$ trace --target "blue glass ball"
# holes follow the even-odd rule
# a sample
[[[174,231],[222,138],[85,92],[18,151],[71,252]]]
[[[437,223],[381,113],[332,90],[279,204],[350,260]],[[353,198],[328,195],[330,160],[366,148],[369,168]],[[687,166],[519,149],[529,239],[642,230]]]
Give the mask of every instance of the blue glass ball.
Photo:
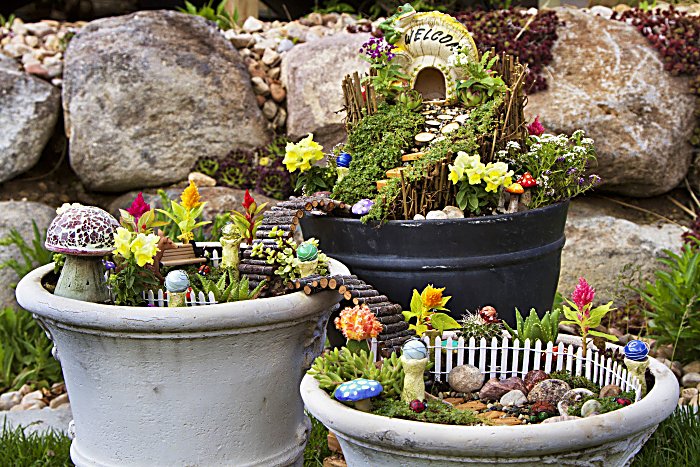
[[[402,350],[403,355],[406,359],[411,360],[419,360],[428,357],[428,350],[423,342],[417,339],[413,339],[408,341],[403,345]]]
[[[338,155],[336,162],[338,167],[350,168],[349,167],[352,160],[352,156],[348,153],[343,152]]]
[[[624,350],[625,357],[633,361],[643,361],[646,359],[649,352],[649,348],[647,344],[640,340],[633,340],[625,345]]]

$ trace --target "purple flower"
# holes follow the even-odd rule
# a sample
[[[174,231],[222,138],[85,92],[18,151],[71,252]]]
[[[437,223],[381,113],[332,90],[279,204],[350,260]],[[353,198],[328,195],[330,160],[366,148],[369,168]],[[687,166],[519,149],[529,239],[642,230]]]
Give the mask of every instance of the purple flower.
[[[589,176],[589,182],[593,185],[597,185],[602,181],[601,177],[595,174]]]
[[[563,156],[561,156],[556,159],[556,162],[560,163],[565,161],[567,159]]]
[[[584,185],[586,181],[585,178],[581,177],[579,177],[578,180],[578,185]]]
[[[569,168],[566,173],[568,175],[574,174],[578,170],[574,167],[570,168]]]
[[[115,263],[111,261],[103,260],[103,263],[106,269],[109,270],[115,270],[116,268],[116,267]]]
[[[368,214],[370,210],[374,203],[371,199],[362,199],[352,206],[351,210],[353,214],[362,216]]]

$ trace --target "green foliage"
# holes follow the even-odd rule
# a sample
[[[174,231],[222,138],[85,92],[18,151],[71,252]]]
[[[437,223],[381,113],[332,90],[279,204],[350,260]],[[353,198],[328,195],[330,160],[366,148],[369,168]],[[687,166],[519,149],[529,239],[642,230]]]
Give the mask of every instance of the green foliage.
[[[24,384],[30,382],[45,386],[62,379],[60,366],[51,354],[53,345],[37,322],[33,319],[30,313],[22,309],[16,310],[8,307],[0,311],[0,393],[10,389],[18,389]]]
[[[463,316],[460,322],[461,326],[461,332],[465,339],[474,338],[478,341],[479,339],[483,338],[489,341],[494,337],[500,337],[503,329],[503,322],[498,322],[490,323],[483,320],[478,313],[471,314],[469,313]]]
[[[635,457],[632,462],[632,467],[668,466],[687,466],[700,465],[700,417],[690,409],[686,407],[680,407],[673,412],[671,416],[662,422],[649,440]]]
[[[239,14],[237,8],[232,15],[224,10],[229,0],[221,0],[219,4],[215,7],[213,5],[213,0],[209,0],[205,5],[198,9],[195,5],[185,0],[185,8],[177,8],[180,12],[202,17],[217,24],[219,28],[225,31],[234,28],[239,19],[238,16]]]
[[[404,90],[397,96],[396,101],[396,105],[403,106],[407,110],[413,112],[419,111],[422,106],[423,102],[423,97],[418,91],[414,90]]]
[[[477,106],[504,93],[508,89],[502,78],[496,74],[492,69],[498,60],[498,56],[490,57],[490,52],[486,51],[479,62],[466,59],[461,60],[465,73],[469,78],[466,80],[459,80],[456,85],[457,95],[459,99],[465,106],[470,107]]]
[[[163,208],[156,210],[156,218],[157,222],[164,222],[165,224],[161,229],[167,237],[174,241],[178,241],[177,237],[178,233],[176,226],[171,224],[171,218],[174,214],[171,204],[171,201],[167,193],[162,189],[158,189],[157,193],[160,198],[160,203]]]
[[[602,414],[614,411],[622,408],[625,406],[616,402],[617,398],[627,399],[633,402],[636,396],[634,392],[622,392],[618,397],[608,397],[602,398],[591,396],[584,397],[579,401],[572,405],[568,409],[568,414],[581,417],[581,408],[586,401],[590,400],[596,400],[601,404],[601,408],[598,412]]]
[[[220,165],[218,161],[211,159],[206,158],[204,159],[200,159],[197,164],[197,171],[209,176],[214,177],[218,170]]]
[[[328,447],[328,429],[319,421],[310,414],[306,413],[311,422],[311,430],[307,444],[304,451],[304,467],[323,467],[323,460],[333,454]]]
[[[19,427],[12,429],[4,424],[0,438],[0,465],[11,467],[64,467],[73,465],[70,459],[70,450],[71,440],[65,434],[51,430],[38,432],[25,432],[25,428]]]
[[[108,282],[113,296],[115,305],[126,306],[140,306],[144,304],[143,292],[150,290],[155,290],[160,284],[152,270],[137,266],[134,255],[118,264],[118,272],[109,276]]]
[[[409,404],[400,400],[390,399],[373,401],[373,406],[371,412],[376,415],[409,420],[431,423],[454,425],[480,425],[485,424],[484,420],[478,418],[472,411],[466,410],[460,410],[441,402],[430,400],[427,401],[425,411],[417,414],[410,409]]]
[[[291,238],[287,238],[283,239],[284,232],[274,227],[268,237],[277,241],[277,249],[266,247],[261,243],[255,244],[251,253],[251,257],[258,258],[266,260],[267,264],[277,266],[274,272],[275,275],[280,276],[285,282],[301,277],[300,260],[296,257],[297,243]],[[322,275],[328,275],[328,257],[323,253],[319,249],[316,273]],[[318,248],[318,240],[311,238],[305,242],[310,243]]]
[[[216,242],[220,240],[222,234],[222,230],[224,226],[232,221],[231,214],[227,212],[222,214],[216,214],[213,222],[211,226],[211,230],[210,235],[208,241]],[[205,241],[203,240],[198,240],[197,237],[199,235],[198,231],[195,235],[196,241]],[[203,237],[203,232],[201,234]]]
[[[0,246],[14,246],[18,249],[21,256],[21,260],[10,258],[0,264],[0,270],[6,268],[10,268],[18,275],[20,279],[37,267],[47,264],[53,261],[53,253],[44,248],[45,235],[40,233],[35,221],[32,221],[33,236],[30,246],[16,229],[11,229],[8,235],[0,240]]]
[[[539,340],[546,344],[548,342],[555,342],[558,335],[558,328],[560,312],[558,309],[552,312],[547,311],[541,319],[537,314],[535,309],[531,309],[528,317],[524,320],[517,307],[515,312],[516,320],[516,328],[514,331],[507,323],[503,323],[506,328],[513,337],[519,339],[521,342],[528,339],[532,342]]]
[[[353,204],[364,198],[374,199],[377,193],[376,186],[376,181],[384,178],[387,171],[400,165],[401,157],[401,151],[412,144],[414,135],[418,133],[425,119],[422,115],[409,111],[403,106],[391,106],[382,103],[375,114],[362,119],[354,129],[349,133],[345,151],[353,156],[350,172],[334,188],[332,197],[348,204]]]
[[[599,386],[584,376],[578,376],[571,373],[565,370],[551,372],[549,376],[553,379],[558,379],[564,381],[569,384],[570,388],[584,388],[589,390],[595,393],[599,392],[600,388]]]
[[[682,248],[679,254],[664,249],[665,257],[657,261],[665,268],[656,270],[654,283],[647,281],[643,289],[638,290],[643,300],[648,306],[646,312],[648,319],[648,335],[662,345],[672,344],[674,348],[674,355],[681,355],[684,360],[690,361],[700,359],[700,328],[697,324],[700,319],[700,242],[694,238]]]
[[[296,181],[294,191],[297,192],[303,192],[303,194],[308,196],[320,191],[329,191],[333,189],[338,177],[336,168],[333,158],[329,158],[328,166],[313,166],[305,172],[299,174]]]
[[[242,278],[238,279],[238,271],[233,269],[228,269],[215,281],[200,274],[193,275],[198,279],[201,288],[192,287],[195,292],[203,291],[207,296],[212,292],[218,304],[219,303],[249,300],[257,298],[265,285],[267,281],[262,281],[251,291],[249,285],[249,280],[247,276],[243,276]]]
[[[574,325],[578,326],[582,339],[582,349],[584,356],[587,351],[588,336],[598,337],[615,342],[619,339],[613,335],[594,330],[596,328],[601,325],[602,319],[610,312],[616,310],[612,305],[612,301],[594,308],[592,308],[592,303],[589,303],[581,309],[575,303],[564,297],[565,302],[572,307],[563,304],[562,307],[566,320],[561,321],[561,324]]]
[[[320,2],[317,1],[313,9],[313,12],[322,14],[333,13],[345,13],[352,14],[356,12],[353,6],[347,3],[337,0],[328,0]]]
[[[16,18],[14,14],[10,14],[6,19],[3,15],[0,15],[0,27],[3,27],[9,29],[11,28],[13,23],[15,19]]]
[[[455,320],[445,313],[436,312],[435,310],[449,311],[445,306],[451,297],[442,297],[442,289],[435,289],[432,285],[428,285],[421,294],[414,288],[410,306],[410,310],[402,312],[404,319],[409,323],[409,330],[413,330],[417,336],[422,336],[430,327],[442,334],[445,330],[457,329],[461,327]],[[437,298],[440,303],[433,303],[434,301],[429,298],[429,294]]]
[[[332,395],[336,388],[342,383],[359,378],[364,378],[378,381],[384,389],[379,398],[399,398],[403,387],[404,372],[399,357],[394,353],[388,358],[384,359],[381,368],[377,368],[374,363],[373,353],[364,350],[354,353],[346,347],[335,349],[329,351],[316,359],[308,373],[319,381],[319,387]]]

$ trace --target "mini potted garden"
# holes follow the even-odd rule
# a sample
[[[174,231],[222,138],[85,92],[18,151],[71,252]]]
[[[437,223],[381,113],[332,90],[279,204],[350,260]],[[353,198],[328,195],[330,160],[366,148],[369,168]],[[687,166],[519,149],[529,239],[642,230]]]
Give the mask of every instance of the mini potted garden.
[[[550,310],[556,289],[569,199],[595,186],[601,179],[590,172],[596,161],[593,141],[578,130],[572,135],[548,135],[537,119],[527,123],[523,111],[526,99],[523,89],[528,70],[510,55],[487,52],[480,56],[467,29],[450,16],[436,12],[418,13],[408,6],[380,25],[384,38],[371,37],[359,51],[371,67],[368,76],[347,76],[343,84],[348,142],[333,149],[333,157],[315,159],[301,149],[312,143],[311,135],[299,143],[300,150],[288,151],[284,162],[297,179],[297,188],[307,194],[325,190],[334,199],[352,206],[352,215],[308,216],[301,221],[305,234],[323,240],[325,251],[346,264],[358,277],[371,283],[407,308],[411,289],[421,287],[426,283],[438,283],[461,293],[454,300],[455,318],[465,310],[492,304],[509,324],[515,324],[514,308]]]
[[[377,332],[376,316],[361,306],[344,309],[334,323],[348,339],[347,345],[318,357],[301,383],[301,394],[308,411],[329,429],[332,437],[337,438],[347,466],[499,464],[535,465],[598,464],[626,466],[661,422],[675,410],[679,393],[678,381],[669,368],[648,355],[648,343],[634,339],[622,348],[612,343],[616,337],[594,330],[612,309],[612,302],[594,307],[595,290],[583,279],[558,310],[539,316],[533,309],[525,318],[517,311],[515,328],[500,320],[495,309],[489,306],[455,320],[448,315],[451,297],[443,295],[444,289],[428,286],[421,292],[414,290],[410,309],[403,313],[415,337],[405,343],[401,351],[376,361],[373,340]],[[559,323],[577,326],[582,336],[558,335]]]
[[[139,195],[128,210],[123,210],[119,220],[97,207],[74,204],[61,206],[46,235],[46,247],[55,252],[55,263],[37,269],[25,277],[17,287],[17,300],[32,313],[54,343],[54,356],[60,360],[74,418],[71,457],[77,465],[290,465],[300,460],[310,427],[297,390],[303,372],[324,347],[326,323],[332,309],[343,296],[331,291],[310,296],[285,286],[293,279],[323,275],[344,276],[348,269],[323,254],[313,238],[299,244],[291,239],[304,210],[297,210],[295,202],[282,203],[264,212],[247,192],[242,212],[234,212],[222,229],[220,243],[193,244],[193,240],[208,223],[200,220],[204,203],[196,187],[192,182],[177,200],[155,211]]]

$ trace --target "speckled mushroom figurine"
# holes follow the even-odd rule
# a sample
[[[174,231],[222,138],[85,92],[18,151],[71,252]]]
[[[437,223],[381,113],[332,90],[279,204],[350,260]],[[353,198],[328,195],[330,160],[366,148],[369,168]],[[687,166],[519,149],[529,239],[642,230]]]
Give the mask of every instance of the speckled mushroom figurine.
[[[312,242],[303,242],[298,247],[296,251],[297,258],[300,262],[299,266],[301,277],[308,277],[316,272],[318,265],[318,249]]]
[[[624,362],[628,370],[629,374],[636,377],[640,383],[642,396],[646,395],[646,384],[645,373],[650,364],[648,356],[649,348],[647,344],[640,340],[632,340],[625,345],[624,350],[625,357]]]
[[[108,301],[109,295],[104,277],[105,269],[101,258],[111,253],[114,248],[114,233],[120,225],[116,219],[104,210],[94,206],[84,206],[76,203],[71,205],[65,205],[57,210],[57,214],[47,230],[45,245],[48,250],[67,255],[54,294],[60,296],[88,302],[100,303]]]
[[[343,402],[349,402],[354,403],[354,407],[359,410],[366,412],[371,411],[371,398],[377,396],[383,391],[383,387],[378,381],[361,378],[343,383],[336,388],[334,395],[337,400]]]

